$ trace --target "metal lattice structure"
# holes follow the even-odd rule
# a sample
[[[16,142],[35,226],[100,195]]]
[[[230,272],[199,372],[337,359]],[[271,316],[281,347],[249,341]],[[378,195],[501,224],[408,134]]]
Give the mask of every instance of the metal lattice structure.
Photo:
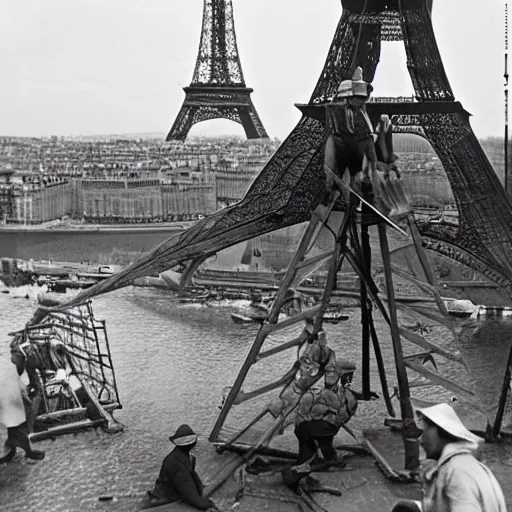
[[[24,367],[29,377],[32,394],[32,414],[36,421],[59,420],[60,425],[65,418],[72,419],[81,414],[89,404],[97,409],[96,423],[113,420],[109,413],[100,414],[104,411],[121,408],[115,377],[111,354],[104,321],[95,319],[90,301],[62,310],[49,312],[40,322],[34,321],[18,333],[13,333],[14,338],[11,344],[11,351],[23,355]],[[89,423],[78,422],[71,425],[67,421],[68,425],[59,430],[87,428]],[[48,431],[58,434],[59,428]]]
[[[166,140],[185,140],[192,126],[200,122],[220,118],[224,118],[242,124],[248,139],[269,138],[250,97],[253,89],[246,87],[238,51],[234,24],[232,0],[204,0],[203,20],[200,44],[193,78],[190,86],[184,88],[186,98]]]
[[[199,222],[185,232],[164,242],[125,270],[78,295],[78,301],[128,285],[136,278],[152,272],[164,271],[180,262],[193,260],[196,264],[214,253],[240,242],[288,226],[309,220],[323,193],[325,178],[322,164],[324,143],[326,135],[323,121],[324,105],[333,95],[340,80],[351,76],[356,66],[361,65],[367,80],[372,81],[380,56],[381,40],[398,36],[398,25],[405,45],[410,73],[415,90],[415,101],[368,102],[367,109],[373,121],[382,113],[389,114],[394,125],[421,128],[439,156],[451,185],[459,211],[459,225],[454,227],[423,225],[421,234],[427,247],[474,268],[501,287],[512,298],[512,207],[491,165],[478,142],[469,124],[469,114],[456,102],[445,72],[434,36],[431,17],[432,2],[428,0],[369,0],[365,2],[343,0],[343,12],[323,70],[308,105],[301,107],[306,113],[256,179],[244,198],[236,205],[219,211]]]

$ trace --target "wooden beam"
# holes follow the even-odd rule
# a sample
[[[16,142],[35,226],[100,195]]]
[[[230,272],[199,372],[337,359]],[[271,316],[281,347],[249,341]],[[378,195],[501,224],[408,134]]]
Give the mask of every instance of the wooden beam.
[[[511,376],[512,356],[512,346],[509,352],[508,362],[504,378],[501,392],[498,406],[498,410],[495,419],[494,423],[491,429],[491,433],[495,439],[497,438],[500,432],[502,426],[504,413],[508,397],[510,393]]]
[[[104,419],[92,421],[88,419],[86,420],[82,420],[50,428],[44,431],[31,434],[29,436],[30,442],[36,442],[57,436],[76,432],[98,427],[104,425],[105,421]]]
[[[288,342],[286,342],[278,346],[263,352],[259,353],[255,361],[260,361],[260,360],[276,354],[293,347],[302,345],[305,341],[305,336],[302,335]]]
[[[405,450],[405,469],[417,469],[419,466],[419,445],[418,440],[415,436],[417,429],[414,418],[414,412],[410,398],[410,394],[408,378],[403,354],[397,317],[397,311],[395,299],[388,240],[387,238],[386,227],[383,223],[379,223],[378,228],[382,259],[384,269],[388,302],[390,326],[396,369],[400,398],[401,414],[404,424],[404,430],[403,434]]]
[[[266,334],[268,334],[284,328],[295,324],[301,321],[314,316],[321,310],[321,304],[318,304],[295,315],[286,319],[281,322],[275,324],[269,323],[262,326],[261,330]]]
[[[237,395],[232,405],[237,405],[251,399],[271,391],[291,382],[294,377],[296,373],[296,368],[293,368],[278,380],[246,393],[240,391]]]
[[[408,360],[404,362],[406,366],[427,378],[435,385],[439,385],[455,393],[460,397],[474,404],[477,397],[474,393],[460,386],[454,382],[436,373],[429,370],[423,366]]]
[[[320,262],[325,259],[333,255],[334,251],[328,251],[318,255],[302,261],[297,264],[296,269],[297,270],[299,270],[309,265],[311,265]]]

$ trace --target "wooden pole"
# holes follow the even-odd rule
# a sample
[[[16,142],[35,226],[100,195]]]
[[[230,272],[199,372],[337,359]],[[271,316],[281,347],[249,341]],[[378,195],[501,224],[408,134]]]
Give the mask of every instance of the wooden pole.
[[[382,391],[386,405],[387,409],[389,415],[394,418],[396,415],[392,404],[387,381],[385,368],[382,354],[380,346],[375,328],[373,318],[372,309],[373,308],[369,307],[369,321],[371,337],[374,350],[380,378]]]
[[[379,223],[378,228],[385,278],[388,300],[390,327],[394,353],[400,400],[401,413],[403,425],[403,433],[405,452],[405,469],[412,470],[416,470],[419,466],[419,454],[418,431],[414,419],[414,413],[410,397],[409,383],[402,348],[397,317],[397,311],[393,283],[388,239],[387,236],[386,227],[383,223]]]
[[[365,340],[365,324],[369,330],[368,338],[371,337],[379,373],[382,391],[388,412],[392,418],[396,416],[394,410],[391,400],[388,387],[384,362],[373,320],[372,305],[368,300],[368,283],[373,283],[371,276],[371,250],[368,227],[362,223],[362,233],[366,234],[366,238],[362,238],[362,248],[356,242],[356,247],[357,257],[360,258],[361,266],[356,272],[360,271],[361,289],[360,288],[362,313],[363,333],[363,396],[366,401],[371,399],[370,367],[369,362],[370,358],[369,343],[369,339]],[[367,372],[368,394],[365,396],[365,371]],[[355,230],[353,240],[357,242],[357,230]],[[363,212],[368,209],[363,204]],[[366,308],[363,311],[363,300]],[[366,340],[366,351],[365,348],[365,342]],[[366,321],[363,320],[366,316]]]
[[[502,425],[506,404],[509,393],[511,378],[512,352],[512,349],[511,347],[509,354],[507,366],[505,374],[500,398],[497,412],[494,423],[491,430],[491,434],[495,439],[499,436]]]
[[[508,62],[508,0],[505,3],[505,42],[504,65],[504,76],[505,82],[504,86],[505,100],[505,116],[504,139],[504,188],[507,195],[509,197],[508,182],[508,141],[509,137],[508,132],[508,107],[509,85]]]
[[[370,314],[368,304],[368,295],[365,281],[360,279],[361,299],[361,312],[362,334],[362,389],[364,400],[371,400],[370,365]],[[361,223],[361,247],[363,272],[370,275],[371,265],[371,251],[369,239],[368,226]]]

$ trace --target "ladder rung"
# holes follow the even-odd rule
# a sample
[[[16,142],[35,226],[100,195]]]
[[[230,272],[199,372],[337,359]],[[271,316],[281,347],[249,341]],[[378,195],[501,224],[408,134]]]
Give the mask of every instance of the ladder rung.
[[[246,393],[240,391],[232,404],[236,405],[240,404],[248,400],[256,397],[266,393],[282,386],[290,381],[294,376],[297,370],[294,368],[278,380]]]
[[[305,310],[296,315],[276,324],[264,324],[260,330],[265,334],[267,334],[284,328],[292,325],[306,319],[315,316],[319,312],[322,307],[320,304]]]
[[[335,251],[327,251],[316,256],[302,261],[298,263],[295,269],[299,270],[304,267],[321,261],[333,255]]]
[[[404,360],[412,360],[420,357],[424,357],[432,354],[432,351],[425,351],[421,352],[415,353],[408,355],[404,355]]]
[[[454,382],[433,372],[422,366],[418,364],[409,361],[405,361],[405,365],[409,368],[419,373],[430,380],[433,384],[439,385],[453,392],[461,397],[473,403],[476,397],[474,393],[460,386]]]
[[[268,350],[260,353],[257,357],[256,362],[267,357],[271,356],[293,347],[300,345],[304,342],[304,336],[300,336],[278,346]]]
[[[410,342],[418,346],[427,350],[432,353],[436,353],[448,359],[456,362],[463,363],[462,357],[458,354],[450,352],[428,340],[423,336],[416,333],[408,330],[404,328],[400,327],[399,330],[400,335],[406,339]]]

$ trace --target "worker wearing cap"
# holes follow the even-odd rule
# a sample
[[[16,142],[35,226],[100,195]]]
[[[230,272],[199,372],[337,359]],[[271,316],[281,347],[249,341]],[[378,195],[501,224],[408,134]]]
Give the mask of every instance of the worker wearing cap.
[[[197,444],[197,436],[189,425],[183,423],[169,439],[173,443],[174,447],[164,460],[153,491],[149,491],[138,509],[146,509],[181,500],[200,510],[218,510],[213,501],[203,496],[203,484],[199,476],[195,471],[196,459],[190,452]]]
[[[423,498],[421,502],[406,500],[401,501],[394,506],[393,512],[506,512],[505,500],[500,486],[490,469],[476,459],[475,452],[484,440],[470,432],[463,424],[450,405],[443,403],[419,411],[419,415],[423,422],[423,432],[420,442],[428,460],[422,472],[423,488]]]
[[[329,385],[326,380],[324,389],[310,389],[302,397],[297,408],[295,427],[295,434],[299,443],[298,465],[308,462],[317,452],[317,446],[325,460],[336,461],[337,457],[333,444],[333,440],[340,428],[350,420],[356,411],[358,403],[356,396],[350,389],[350,383],[356,368],[355,364],[350,361],[342,359],[335,362],[336,376],[334,385]]]
[[[374,129],[366,111],[365,104],[373,88],[372,85],[363,80],[361,67],[357,67],[352,79],[341,81],[336,96],[330,104],[326,105],[326,126],[328,133],[324,155],[324,167],[333,171],[341,180],[347,168],[350,174],[350,182],[351,186],[355,184],[355,177],[363,171],[363,181],[370,181],[369,168],[375,169],[377,164],[373,135]],[[332,185],[332,181],[326,169],[328,190]],[[369,166],[364,166],[364,159],[365,155],[368,161]]]

